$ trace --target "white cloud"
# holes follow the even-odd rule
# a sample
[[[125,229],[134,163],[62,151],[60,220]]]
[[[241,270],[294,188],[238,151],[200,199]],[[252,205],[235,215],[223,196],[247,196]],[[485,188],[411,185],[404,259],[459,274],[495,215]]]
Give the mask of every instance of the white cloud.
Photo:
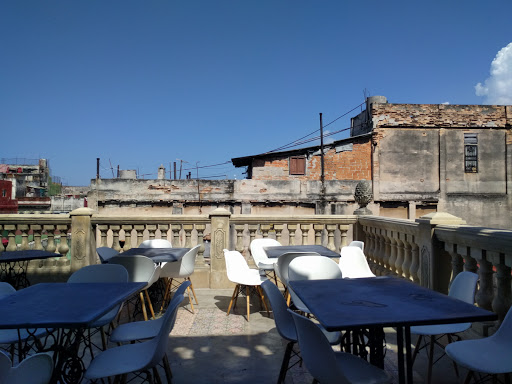
[[[502,48],[497,54],[491,64],[490,76],[483,83],[478,83],[475,87],[476,95],[484,97],[484,104],[512,105],[512,43],[509,43],[506,47]]]
[[[451,103],[447,101],[440,104],[444,105],[448,105]]]

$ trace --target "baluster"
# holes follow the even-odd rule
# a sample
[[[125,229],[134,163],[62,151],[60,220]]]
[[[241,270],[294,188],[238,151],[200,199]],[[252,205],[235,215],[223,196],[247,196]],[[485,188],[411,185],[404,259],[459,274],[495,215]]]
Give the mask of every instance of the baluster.
[[[412,236],[411,234],[404,234],[402,244],[403,242],[403,253],[404,257],[403,268],[403,273],[404,277],[408,280],[411,280],[411,274],[412,256],[411,252],[412,248],[411,244]]]
[[[100,247],[108,247],[107,237],[108,231],[108,225],[97,225],[97,227],[100,233],[100,237],[101,239],[100,243]]]
[[[155,224],[147,224],[146,227],[147,231],[148,229],[149,240],[154,240],[156,236],[157,225]]]
[[[412,281],[417,284],[420,284],[419,271],[420,266],[419,259],[419,248],[415,241],[415,237],[413,237],[411,244],[411,255],[412,261],[410,269]]]
[[[196,259],[195,265],[198,266],[204,266],[205,264],[204,255],[205,249],[204,236],[204,232],[206,228],[206,224],[198,224],[196,225],[197,235],[197,241],[200,245]]]
[[[394,238],[396,245],[396,255],[395,268],[397,273],[399,277],[403,277],[404,273],[403,274],[404,253],[404,247],[403,243],[400,238],[400,237],[404,235],[396,232],[396,237]]]
[[[192,240],[191,242],[192,230],[194,229],[194,225],[192,224],[183,224],[183,228],[185,233],[185,247],[188,248],[192,248]]]
[[[59,231],[60,235],[60,240],[59,245],[57,250],[62,256],[66,256],[69,250],[67,239],[68,225],[57,225],[57,230]]]
[[[256,237],[257,232],[258,228],[258,225],[256,224],[250,224],[248,225],[250,240],[250,244]]]
[[[113,241],[112,248],[118,252],[122,251],[121,250],[120,244],[119,241],[119,235],[121,227],[120,225],[111,225],[109,226],[112,232]]]
[[[389,271],[393,274],[397,274],[395,263],[397,259],[397,243],[394,235],[397,232],[389,231],[389,233],[387,233],[386,244],[388,252],[387,252],[389,256],[388,261],[388,265]]]
[[[139,247],[140,245],[143,241],[145,226],[144,224],[136,224],[135,223],[134,228],[136,232],[136,247]]]
[[[268,238],[268,234],[270,230],[270,224],[262,224],[260,225],[260,229],[263,238]]]
[[[492,303],[492,307],[494,312],[498,314],[500,323],[502,322],[511,305],[511,268],[505,265],[505,255],[500,254],[498,259],[499,263],[494,264],[496,268],[497,272],[496,274],[497,280],[496,294]]]
[[[385,276],[389,274],[389,272],[386,263],[387,258],[390,257],[386,253],[386,239],[384,235],[384,230],[380,228],[376,228],[376,233],[378,240],[378,255],[380,268],[381,272],[381,276]]]
[[[348,236],[348,231],[350,227],[347,225],[339,225],[340,234],[341,240],[340,248],[342,248],[348,245],[348,241],[347,240]]]
[[[55,234],[55,226],[53,225],[43,225],[44,228],[47,232],[47,244],[46,251],[50,252],[55,253],[56,249],[55,238],[54,240]]]
[[[383,262],[381,258],[380,251],[381,243],[381,239],[379,235],[379,231],[376,227],[371,227],[371,232],[374,244],[373,249],[373,257],[375,264],[376,271],[376,275],[381,276],[383,275],[383,265],[382,267]]]
[[[291,246],[295,245],[295,241],[297,226],[297,224],[288,224],[287,226],[289,233],[289,245]]]
[[[328,239],[327,246],[327,248],[333,251],[336,251],[335,240],[335,233],[337,226],[336,224],[327,224],[326,226]]]
[[[371,228],[367,226],[363,226],[363,230],[365,237],[364,236],[365,247],[364,252],[368,260],[372,262],[374,265],[377,264],[376,261],[374,253],[375,253],[375,240],[372,231],[371,233]]]
[[[385,274],[388,275],[393,273],[393,271],[390,266],[391,250],[392,249],[391,242],[389,235],[387,230],[383,229],[381,229],[381,236],[382,234],[384,248],[383,249],[383,254],[382,256],[385,270]]]
[[[132,248],[132,241],[131,236],[133,228],[133,225],[124,225],[123,223],[122,228],[124,232],[124,236],[125,242],[123,247],[123,251],[126,251]]]
[[[447,243],[445,243],[445,250],[449,253],[451,257],[452,275],[452,279],[450,283],[450,287],[453,280],[459,273],[463,271],[464,265],[463,259],[462,256],[457,253],[457,244]]]
[[[6,249],[6,251],[16,251],[17,249],[15,238],[16,234],[16,226],[14,225],[5,225],[5,230],[8,230],[8,243]]]
[[[171,226],[172,242],[171,242],[174,247],[179,247],[181,243],[180,240],[180,238],[181,224],[172,224]]]
[[[482,259],[480,260],[479,277],[480,282],[479,285],[479,289],[475,296],[475,300],[478,305],[483,308],[488,310],[492,310],[492,302],[494,294],[493,280],[493,276],[492,263],[488,261],[487,256],[487,252],[483,250]],[[499,254],[495,254],[499,259]]]
[[[325,227],[323,224],[313,224],[314,233],[315,239],[315,245],[322,245],[322,233]]]
[[[171,243],[172,245],[172,241],[169,240],[168,235],[168,233],[170,226],[169,224],[159,224],[158,227],[160,231],[160,238],[166,240],[170,241]]]
[[[303,245],[307,245],[308,243],[308,238],[309,234],[310,224],[300,224],[300,227],[302,235],[302,240],[301,244]]]
[[[244,248],[243,239],[243,233],[245,228],[245,224],[235,224],[236,242],[235,246],[235,250],[239,251],[240,253],[244,254],[246,253]]]
[[[43,248],[41,240],[41,236],[42,226],[40,225],[30,225],[30,229],[32,230],[34,239],[34,249],[37,250],[43,250]]]
[[[282,224],[274,224],[274,229],[276,233],[276,240],[280,243],[282,243],[282,232],[284,228],[284,225]]]
[[[2,242],[3,238],[2,234],[3,232],[3,225],[0,225],[0,253],[4,251],[5,249],[5,248],[3,244],[3,240]]]

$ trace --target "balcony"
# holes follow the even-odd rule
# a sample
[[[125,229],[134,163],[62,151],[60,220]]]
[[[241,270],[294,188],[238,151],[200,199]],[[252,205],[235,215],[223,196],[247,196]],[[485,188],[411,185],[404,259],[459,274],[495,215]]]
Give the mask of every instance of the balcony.
[[[272,318],[267,318],[257,305],[252,310],[250,323],[244,319],[244,304],[227,317],[226,312],[233,285],[227,280],[222,249],[237,249],[252,263],[249,248],[250,240],[261,237],[272,237],[284,244],[321,244],[337,252],[352,239],[364,241],[366,254],[374,274],[397,276],[437,291],[447,293],[451,281],[462,269],[478,273],[480,281],[476,296],[477,305],[497,313],[501,321],[511,305],[512,231],[469,226],[459,219],[444,213],[430,214],[414,221],[372,216],[311,215],[305,216],[272,216],[234,215],[223,209],[217,209],[208,215],[136,216],[96,216],[90,209],[79,209],[68,215],[0,215],[0,230],[8,241],[0,250],[43,249],[62,254],[60,258],[31,261],[28,268],[30,282],[47,281],[65,281],[69,274],[85,265],[98,262],[95,247],[109,246],[121,252],[136,246],[146,239],[167,238],[176,246],[190,247],[201,244],[193,280],[200,293],[198,310],[195,315],[181,307],[169,349],[171,362],[177,382],[252,382],[272,382],[276,380],[285,346],[276,331]],[[435,366],[433,383],[457,382],[449,359],[443,359]],[[387,344],[386,367],[393,375],[394,359],[394,332],[389,328],[386,338]],[[498,324],[475,324],[465,337],[470,338],[490,334]],[[304,368],[296,367],[287,378],[288,383],[312,382]],[[424,354],[420,354],[420,360],[415,363],[415,383],[425,379],[426,363]]]

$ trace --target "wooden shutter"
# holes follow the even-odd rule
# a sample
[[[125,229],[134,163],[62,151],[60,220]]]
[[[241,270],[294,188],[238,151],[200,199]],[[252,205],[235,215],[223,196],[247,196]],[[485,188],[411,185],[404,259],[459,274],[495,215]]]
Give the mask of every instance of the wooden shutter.
[[[289,161],[290,165],[289,170],[290,168],[290,175],[305,175],[305,170],[306,160],[304,156],[292,156]]]

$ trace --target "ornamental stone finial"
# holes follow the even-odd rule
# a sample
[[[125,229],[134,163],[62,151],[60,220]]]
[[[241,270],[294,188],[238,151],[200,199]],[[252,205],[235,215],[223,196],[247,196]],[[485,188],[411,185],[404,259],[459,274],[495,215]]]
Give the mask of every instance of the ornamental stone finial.
[[[373,196],[372,195],[372,185],[370,181],[364,179],[359,181],[355,188],[354,197],[355,201],[359,204],[359,208],[354,211],[354,215],[373,215],[372,211],[367,207],[368,203],[372,200]]]

